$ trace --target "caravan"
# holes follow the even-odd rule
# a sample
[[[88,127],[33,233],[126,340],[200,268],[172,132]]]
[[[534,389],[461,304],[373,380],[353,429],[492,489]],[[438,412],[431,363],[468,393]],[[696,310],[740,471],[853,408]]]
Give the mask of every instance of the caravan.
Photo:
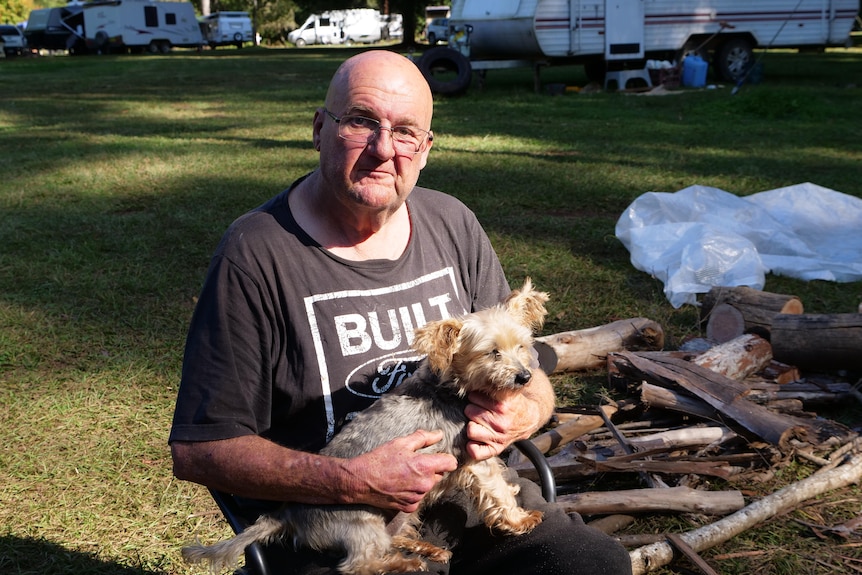
[[[597,79],[619,63],[643,62],[647,59],[678,60],[685,54],[694,52],[711,62],[717,76],[728,81],[736,81],[747,73],[754,60],[753,51],[758,48],[818,48],[847,45],[859,7],[859,0],[704,0],[697,2],[678,0],[454,0],[451,7],[449,47],[431,48],[418,63],[436,92],[456,94],[469,86],[472,71],[515,66],[562,63],[583,63],[590,78]],[[457,71],[456,80],[442,82],[434,79],[434,70]]]
[[[64,49],[74,54],[132,50],[167,53],[174,47],[189,47],[200,48],[202,41],[200,28],[191,2],[140,0],[97,0],[88,3],[72,2],[65,7],[35,10],[31,12],[25,32],[29,43],[33,48],[53,50]]]
[[[299,47],[316,44],[336,44],[369,43],[377,42],[382,39],[386,23],[382,21],[379,11],[372,9],[351,9],[349,10],[334,10],[310,15],[300,27],[290,32],[288,36],[289,41]]]
[[[245,42],[254,42],[254,35],[252,21],[248,12],[234,11],[221,11],[206,16],[201,19],[201,30],[205,43],[214,49],[218,46],[233,45],[240,49]]]

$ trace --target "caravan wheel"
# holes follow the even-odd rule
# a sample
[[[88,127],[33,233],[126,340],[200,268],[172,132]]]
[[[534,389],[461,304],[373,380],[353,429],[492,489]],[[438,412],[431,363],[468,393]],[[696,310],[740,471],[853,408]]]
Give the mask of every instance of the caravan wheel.
[[[152,41],[147,47],[148,52],[152,54],[155,54],[159,53],[159,45],[157,41]]]
[[[159,45],[159,49],[162,54],[167,54],[171,52],[172,48],[170,41],[162,41]]]
[[[754,56],[751,42],[744,38],[739,37],[730,39],[725,42],[716,50],[714,64],[716,70],[720,77],[726,81],[730,81],[735,82],[745,75],[754,62]]]
[[[468,59],[462,53],[450,48],[441,46],[429,49],[420,59],[417,65],[431,88],[432,92],[448,96],[460,95],[468,89],[472,78],[472,68]]]

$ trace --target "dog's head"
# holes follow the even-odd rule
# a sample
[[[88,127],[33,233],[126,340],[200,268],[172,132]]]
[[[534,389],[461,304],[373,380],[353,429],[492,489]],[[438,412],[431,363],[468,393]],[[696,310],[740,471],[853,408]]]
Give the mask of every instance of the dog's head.
[[[548,299],[548,294],[534,290],[529,277],[521,289],[513,291],[502,304],[464,316],[431,322],[415,330],[413,348],[426,355],[429,367],[445,381],[454,381],[462,395],[477,390],[493,396],[519,389],[530,381],[533,369],[538,366],[533,348],[533,331],[541,328],[546,314],[545,303]]]

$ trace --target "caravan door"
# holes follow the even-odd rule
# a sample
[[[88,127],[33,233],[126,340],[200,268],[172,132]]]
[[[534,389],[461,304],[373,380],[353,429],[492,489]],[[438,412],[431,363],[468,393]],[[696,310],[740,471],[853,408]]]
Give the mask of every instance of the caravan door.
[[[644,0],[605,0],[605,59],[609,61],[614,60],[631,60],[644,58],[644,39],[645,13]]]

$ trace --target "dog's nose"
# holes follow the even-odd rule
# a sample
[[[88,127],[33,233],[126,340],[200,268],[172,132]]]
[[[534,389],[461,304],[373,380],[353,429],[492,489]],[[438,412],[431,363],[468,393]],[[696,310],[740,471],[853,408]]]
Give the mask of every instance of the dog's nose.
[[[523,369],[518,372],[515,376],[515,384],[521,386],[526,385],[530,381],[532,373],[527,369]]]

